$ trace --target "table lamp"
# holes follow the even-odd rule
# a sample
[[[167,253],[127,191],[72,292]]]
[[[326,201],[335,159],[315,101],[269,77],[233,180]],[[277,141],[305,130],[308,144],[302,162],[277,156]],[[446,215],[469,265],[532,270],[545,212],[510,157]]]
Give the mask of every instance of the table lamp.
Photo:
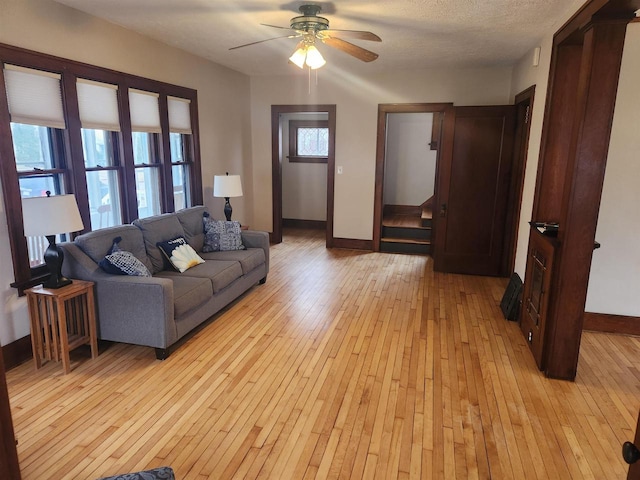
[[[229,175],[227,171],[226,175],[215,175],[214,180],[213,197],[224,197],[225,199],[224,213],[227,221],[231,221],[232,208],[229,201],[229,197],[239,197],[243,195],[242,189],[241,180],[239,175]]]
[[[61,272],[64,256],[62,251],[55,241],[56,234],[68,233],[78,231],[84,228],[75,197],[71,194],[51,196],[51,192],[47,191],[47,197],[39,197],[23,198],[22,203],[24,230],[25,236],[45,236],[50,243],[44,254],[44,260],[50,272],[50,278],[43,283],[44,288],[58,289],[73,282],[69,279],[64,277]]]

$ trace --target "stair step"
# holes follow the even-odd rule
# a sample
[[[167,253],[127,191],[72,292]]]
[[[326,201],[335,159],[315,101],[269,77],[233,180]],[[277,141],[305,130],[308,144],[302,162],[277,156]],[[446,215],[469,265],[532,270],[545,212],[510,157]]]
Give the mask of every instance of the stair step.
[[[381,242],[392,243],[410,244],[423,245],[431,245],[431,241],[427,239],[417,239],[399,238],[395,238],[385,237],[381,239]]]
[[[418,254],[429,255],[431,252],[431,245],[429,240],[416,240],[392,238],[382,238],[380,248],[382,252],[391,253],[397,253]]]
[[[432,209],[431,205],[426,205],[422,208],[421,217],[421,225],[424,227],[431,227],[433,215]]]
[[[431,227],[412,227],[390,226],[384,226],[382,232],[382,236],[388,238],[401,238],[405,239],[428,240],[431,238]]]

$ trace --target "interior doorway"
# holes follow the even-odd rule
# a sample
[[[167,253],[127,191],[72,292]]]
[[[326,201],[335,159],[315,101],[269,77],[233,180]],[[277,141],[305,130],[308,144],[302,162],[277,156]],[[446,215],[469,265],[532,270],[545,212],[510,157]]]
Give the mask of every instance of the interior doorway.
[[[298,115],[305,116],[314,115],[307,120],[316,122],[320,119],[325,122],[328,129],[328,134],[326,154],[326,226],[325,230],[327,249],[333,246],[334,187],[335,181],[335,143],[336,105],[272,105],[271,112],[272,146],[272,203],[273,225],[271,242],[276,243],[282,243],[283,219],[283,161],[289,161],[289,142],[284,139],[290,137],[289,131],[285,132],[283,119],[297,119]],[[311,163],[315,162],[305,159]]]
[[[431,239],[436,226],[431,214],[432,208],[437,202],[436,183],[441,146],[442,123],[445,111],[454,107],[451,103],[440,104],[381,104],[378,108],[378,138],[376,164],[373,245],[374,251],[394,251],[427,254],[431,253]]]

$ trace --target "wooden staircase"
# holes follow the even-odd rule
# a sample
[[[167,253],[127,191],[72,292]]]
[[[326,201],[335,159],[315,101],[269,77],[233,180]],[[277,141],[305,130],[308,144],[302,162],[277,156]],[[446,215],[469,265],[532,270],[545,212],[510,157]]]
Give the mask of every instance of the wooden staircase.
[[[381,247],[381,252],[397,253],[422,254],[427,255],[431,254],[432,210],[430,201],[420,206],[407,206],[385,205],[383,212]]]

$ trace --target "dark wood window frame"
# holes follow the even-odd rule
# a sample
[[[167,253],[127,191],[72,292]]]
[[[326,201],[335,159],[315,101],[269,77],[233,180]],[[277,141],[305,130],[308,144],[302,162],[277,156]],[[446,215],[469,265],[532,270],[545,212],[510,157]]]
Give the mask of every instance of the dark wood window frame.
[[[288,158],[291,163],[328,163],[328,156],[302,156],[298,154],[297,137],[298,128],[326,128],[328,131],[329,125],[327,120],[289,120],[289,153]]]
[[[121,198],[123,223],[129,223],[137,218],[137,206],[128,92],[130,88],[154,92],[159,95],[160,122],[162,133],[158,135],[158,160],[161,170],[161,207],[163,212],[174,211],[172,168],[170,153],[169,126],[167,96],[190,99],[192,139],[188,156],[191,174],[189,195],[194,206],[203,203],[197,103],[197,91],[192,89],[24,49],[0,43],[0,62],[2,67],[6,63],[60,74],[66,128],[63,133],[64,139],[64,163],[66,171],[65,186],[66,192],[75,194],[86,231],[91,229],[89,203],[84,160],[76,85],[78,78],[118,85],[118,105],[120,116],[120,130],[115,147],[120,161],[122,191]],[[27,242],[24,234],[18,171],[15,162],[6,89],[3,68],[0,68],[0,176],[7,219],[15,282],[11,284],[22,294],[23,290],[43,281],[47,274],[37,269],[30,269]]]

